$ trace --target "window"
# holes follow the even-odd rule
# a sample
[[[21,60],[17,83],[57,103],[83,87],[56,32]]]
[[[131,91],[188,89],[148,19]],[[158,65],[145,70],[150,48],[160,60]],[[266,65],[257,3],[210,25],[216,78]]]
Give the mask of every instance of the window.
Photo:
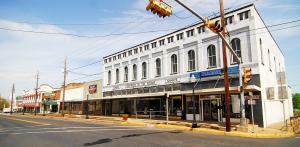
[[[111,58],[109,58],[109,62],[111,62]]]
[[[243,13],[239,13],[239,15],[238,13],[240,21],[243,20]]]
[[[162,59],[158,58],[156,60],[156,76],[159,77],[161,76],[161,60]]]
[[[177,40],[182,40],[183,38],[183,33],[178,34],[175,36],[177,36]]]
[[[128,56],[132,55],[132,50],[131,50],[129,51],[128,52]]]
[[[188,50],[188,70],[190,71],[194,71],[195,69],[195,54],[194,50],[190,50],[189,52]]]
[[[156,42],[152,42],[154,43],[151,43],[152,48],[156,48]]]
[[[104,62],[107,63],[107,59],[105,59]]]
[[[249,14],[250,10],[243,12],[238,14],[239,16],[240,21],[245,20],[243,19],[248,19],[249,18]]]
[[[123,57],[126,57],[127,53],[125,51],[123,54]]]
[[[235,38],[231,41],[231,45],[233,49],[237,55],[237,56],[241,58],[241,43],[240,39],[236,38]],[[232,63],[232,64],[237,63],[237,61],[233,56],[232,54],[232,61],[231,59]]]
[[[262,42],[261,38],[259,39],[260,47],[261,59],[261,63],[264,64],[264,60],[263,51]]]
[[[194,35],[194,29],[188,31],[186,31],[187,37],[190,37]]]
[[[118,59],[121,59],[121,54],[119,54],[118,57]]]
[[[269,49],[268,50],[268,54],[269,64],[269,68],[271,71],[272,67],[271,62],[271,57]]]
[[[214,45],[209,45],[207,49],[208,61],[208,67],[211,68],[218,66],[216,64],[216,49]]]
[[[137,54],[138,52],[138,48],[134,49],[134,54]]]
[[[124,82],[128,82],[128,68],[127,65],[124,69]]]
[[[149,45],[145,45],[144,48],[145,51],[149,49]]]
[[[235,16],[230,16],[226,18],[225,19],[225,25],[232,24],[233,22],[233,17]]]
[[[147,77],[147,66],[146,62],[143,62],[142,65],[142,79],[146,79]]]
[[[177,72],[177,55],[173,54],[171,57],[171,74],[176,74]]]
[[[143,50],[142,46],[141,48],[140,46],[140,52],[144,51]]]
[[[247,19],[249,18],[249,14],[250,10],[249,10],[245,12],[244,11],[245,19]]]
[[[119,69],[116,69],[116,83],[119,83]]]
[[[115,57],[114,55],[113,60],[116,60],[116,56]]]
[[[108,71],[108,81],[107,85],[110,85],[111,83],[111,71]]]
[[[166,40],[163,39],[159,41],[159,45],[162,46],[164,45],[164,41]]]
[[[197,28],[198,30],[198,34],[201,34],[199,33],[205,32],[205,26],[201,26]]]
[[[174,37],[172,36],[167,38],[168,42],[169,43],[173,42]]]
[[[133,81],[137,80],[137,65],[135,63],[133,66],[133,80],[132,78]]]

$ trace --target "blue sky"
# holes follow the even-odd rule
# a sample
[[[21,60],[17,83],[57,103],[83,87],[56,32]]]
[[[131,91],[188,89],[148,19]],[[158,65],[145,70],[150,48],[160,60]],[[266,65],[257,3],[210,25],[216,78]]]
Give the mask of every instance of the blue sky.
[[[183,27],[198,20],[185,11],[172,0],[166,0],[169,4],[173,6],[175,15],[169,18],[161,19],[144,10],[147,0],[42,0],[0,0],[0,27],[27,30],[49,32],[69,33],[83,35],[103,35],[113,33],[136,32],[151,30],[173,29]],[[68,56],[68,64],[69,68],[81,66],[101,59],[105,55],[124,49],[166,33],[164,32],[130,35],[113,36],[104,38],[81,38],[59,35],[47,35],[15,32],[0,30],[0,60],[0,93],[2,96],[9,97],[12,83],[16,83],[16,90],[17,94],[21,94],[23,90],[33,89],[35,82],[34,76],[38,70],[40,74],[40,83],[48,83],[55,87],[59,87],[62,82],[62,72],[64,56]],[[282,1],[266,0],[225,0],[225,8],[233,8],[248,2],[254,2],[260,14],[268,25],[300,19],[300,0],[286,0]],[[292,87],[294,92],[300,92],[300,78],[298,78],[300,67],[298,60],[300,53],[299,47],[300,27],[296,28],[273,32],[272,33],[283,52],[286,58],[286,64],[287,76],[289,83]],[[218,12],[218,0],[182,0],[202,15],[210,15],[214,12]],[[98,73],[102,71],[102,67],[99,63],[80,70],[76,71],[87,74]],[[68,80],[79,78],[82,76],[69,73]],[[101,78],[101,76],[95,76],[77,81],[86,81]],[[65,24],[103,24],[107,25],[62,25]],[[28,24],[19,22],[37,22],[40,24]]]

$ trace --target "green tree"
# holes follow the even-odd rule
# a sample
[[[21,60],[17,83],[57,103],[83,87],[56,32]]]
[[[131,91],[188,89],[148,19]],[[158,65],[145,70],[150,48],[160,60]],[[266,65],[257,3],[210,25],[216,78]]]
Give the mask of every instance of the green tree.
[[[4,105],[4,103],[6,108],[10,106],[10,105],[9,101],[2,97],[0,97],[0,109],[2,112]]]
[[[297,93],[293,94],[293,103],[294,109],[300,109],[300,93]]]

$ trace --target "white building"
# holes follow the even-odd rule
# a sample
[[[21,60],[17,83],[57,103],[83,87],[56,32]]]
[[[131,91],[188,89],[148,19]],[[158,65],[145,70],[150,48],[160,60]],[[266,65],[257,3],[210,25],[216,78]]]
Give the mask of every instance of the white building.
[[[223,121],[224,109],[224,85],[222,71],[223,64],[221,39],[216,34],[203,27],[203,23],[199,23],[176,31],[105,57],[104,58],[103,97],[105,100],[106,111],[113,114],[124,113],[136,114],[143,110],[146,114],[150,109],[164,115],[166,102],[165,98],[167,94],[170,98],[169,103],[170,114],[174,116],[180,116],[184,119],[191,119],[192,108],[191,95],[194,84],[190,82],[190,76],[201,77],[200,81],[195,87],[195,92],[197,96],[197,119],[203,121]],[[241,56],[244,67],[251,67],[253,76],[249,84],[245,87],[246,101],[246,112],[247,118],[251,118],[249,105],[247,104],[248,92],[252,91],[257,99],[254,107],[255,121],[258,125],[266,127],[271,124],[283,121],[284,117],[287,119],[293,115],[291,94],[287,86],[287,81],[285,77],[285,65],[284,56],[282,52],[257,11],[254,5],[252,4],[226,13],[225,18],[226,24],[230,37],[227,37],[233,47],[239,56]],[[230,73],[230,88],[232,103],[232,118],[239,118],[238,75],[238,71],[230,53],[227,54]],[[219,16],[212,19],[219,20]],[[283,104],[279,101],[283,99]]]

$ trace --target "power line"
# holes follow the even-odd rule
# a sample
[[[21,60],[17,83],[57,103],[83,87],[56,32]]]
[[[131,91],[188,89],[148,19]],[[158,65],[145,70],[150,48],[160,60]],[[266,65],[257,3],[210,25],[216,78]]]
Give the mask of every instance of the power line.
[[[90,77],[96,75],[100,75],[104,73],[104,71],[103,71],[99,73],[98,73],[85,76],[71,80],[72,81],[74,81]],[[244,37],[251,36],[259,34],[268,33],[268,31],[264,32],[258,33],[249,34],[241,36],[238,37]],[[273,31],[277,31],[287,29],[294,27],[297,27],[295,26],[299,27],[300,25],[297,25],[289,27],[285,28],[282,28],[274,30],[270,30]],[[134,63],[131,63],[124,66],[121,67],[123,67],[132,65],[137,64],[141,62],[146,62],[143,60],[141,60]],[[202,41],[196,44],[201,44],[207,42],[212,42],[209,40],[207,41]],[[190,50],[181,50],[184,51],[178,54],[183,54],[189,51]],[[246,32],[250,32],[248,31],[244,31],[242,32],[238,32],[237,34],[243,33]],[[168,58],[168,55],[163,55],[165,56],[161,57],[162,58]],[[152,62],[155,63],[155,61],[150,61],[146,63],[149,64]],[[203,46],[199,46],[199,48],[203,47],[204,46],[208,46],[206,45],[201,45]],[[215,42],[219,43],[221,41],[217,40]]]
[[[300,20],[299,18],[299,20],[295,20],[281,23],[277,24],[275,24],[264,27],[257,28],[245,31],[242,31],[234,33],[235,34],[237,34],[245,32],[251,32],[251,31],[263,29],[277,26],[284,25],[292,23],[299,22]],[[90,63],[89,64],[74,68],[68,70],[74,70],[86,67],[103,61],[103,59],[101,59],[101,60]],[[271,30],[269,31],[276,31],[292,28],[299,27],[300,25],[293,25],[295,26],[291,26],[277,29]]]

